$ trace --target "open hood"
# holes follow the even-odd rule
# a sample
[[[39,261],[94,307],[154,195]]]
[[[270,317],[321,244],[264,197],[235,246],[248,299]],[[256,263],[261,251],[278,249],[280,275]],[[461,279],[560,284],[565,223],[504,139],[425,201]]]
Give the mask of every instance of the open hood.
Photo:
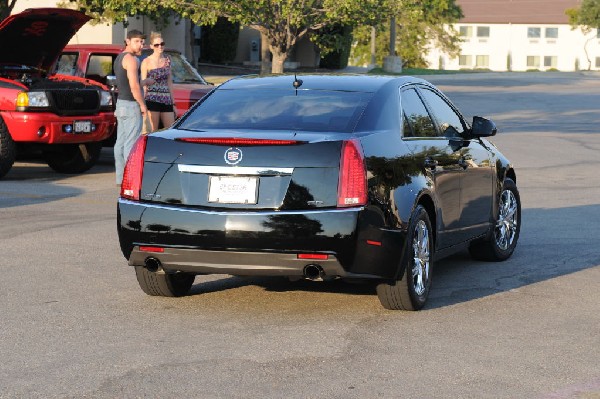
[[[73,36],[90,18],[81,12],[73,10],[56,8],[38,8],[34,9],[28,9],[18,14],[11,15],[0,23],[0,43],[2,43],[2,50],[0,54],[0,64],[13,64],[30,66],[48,70]]]

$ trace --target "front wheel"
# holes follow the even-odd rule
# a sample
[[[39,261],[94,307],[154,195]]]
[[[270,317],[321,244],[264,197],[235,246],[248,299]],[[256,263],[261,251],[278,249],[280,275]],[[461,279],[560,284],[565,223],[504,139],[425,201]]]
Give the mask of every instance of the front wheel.
[[[135,266],[136,276],[141,289],[148,295],[154,296],[177,297],[186,295],[189,291],[195,279],[195,275],[184,273],[168,273],[151,271],[142,266]]]
[[[516,185],[512,179],[506,178],[504,182],[502,190],[499,197],[498,209],[498,213],[492,234],[484,240],[471,243],[469,249],[471,256],[475,259],[489,261],[503,261],[509,258],[515,250],[520,233],[521,209],[520,196]]]
[[[419,310],[425,305],[431,286],[434,247],[433,242],[433,232],[427,211],[422,206],[418,206],[412,213],[406,241],[406,246],[402,260],[404,272],[400,280],[390,283],[385,282],[377,285],[377,293],[382,306],[391,310]]]
[[[15,144],[2,118],[0,116],[0,178],[7,174],[10,170],[15,162],[17,149]]]
[[[44,158],[50,168],[60,173],[71,174],[83,173],[93,167],[98,161],[102,147],[102,143],[97,142],[89,143],[62,145],[53,146],[44,152]]]

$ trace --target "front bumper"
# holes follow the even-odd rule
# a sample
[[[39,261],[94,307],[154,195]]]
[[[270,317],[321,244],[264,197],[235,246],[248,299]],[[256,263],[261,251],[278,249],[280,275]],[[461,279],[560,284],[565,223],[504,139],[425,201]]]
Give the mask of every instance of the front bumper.
[[[399,230],[390,230],[379,224],[378,212],[372,212],[367,208],[315,210],[301,212],[271,211],[236,212],[214,211],[149,204],[120,199],[118,205],[118,232],[122,252],[132,266],[144,266],[149,258],[159,261],[165,271],[182,271],[199,274],[263,275],[278,276],[302,276],[305,266],[313,264],[320,266],[328,277],[393,278],[396,274],[403,245],[405,233]],[[300,259],[298,254],[319,254],[328,255],[326,260]]]
[[[110,136],[115,126],[116,120],[112,112],[104,112],[90,116],[61,116],[51,113],[39,112],[6,112],[1,115],[4,120],[12,137],[15,142],[22,142],[46,144],[70,144],[102,141]],[[75,121],[90,121],[94,128],[93,132],[85,133],[69,133],[65,132],[65,125],[73,125]]]

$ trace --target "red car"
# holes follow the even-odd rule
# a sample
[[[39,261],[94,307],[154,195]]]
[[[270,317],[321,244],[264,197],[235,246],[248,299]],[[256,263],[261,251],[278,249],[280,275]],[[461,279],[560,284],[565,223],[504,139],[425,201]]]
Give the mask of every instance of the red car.
[[[56,67],[58,73],[81,77],[96,81],[103,84],[107,84],[107,76],[114,75],[113,66],[115,58],[123,51],[124,47],[119,45],[87,44],[67,45],[59,57]],[[174,98],[177,111],[179,117],[201,98],[215,87],[206,82],[203,78],[181,53],[175,50],[165,50],[165,53],[172,59],[172,74],[174,86]],[[148,56],[153,50],[144,49],[141,58]]]
[[[81,173],[92,167],[98,160],[102,146],[101,142],[111,135],[116,122],[112,110],[113,106],[111,94],[107,87],[97,82],[76,77],[52,73],[52,68],[61,51],[71,38],[89,19],[85,14],[74,10],[51,8],[27,9],[19,14],[11,15],[0,23],[0,40],[2,47],[0,54],[0,178],[7,174],[13,165],[18,153],[40,153],[52,169],[64,173]]]

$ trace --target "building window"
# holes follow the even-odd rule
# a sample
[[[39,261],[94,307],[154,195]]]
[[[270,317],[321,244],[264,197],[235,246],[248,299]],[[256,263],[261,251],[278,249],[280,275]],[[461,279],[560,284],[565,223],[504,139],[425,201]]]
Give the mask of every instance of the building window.
[[[477,55],[476,58],[476,67],[479,68],[485,68],[489,67],[489,56],[487,55]]]
[[[541,28],[537,27],[529,27],[528,29],[527,36],[532,39],[539,38],[541,37]]]
[[[544,67],[551,68],[557,68],[557,56],[545,56],[544,59]]]
[[[477,37],[482,38],[486,38],[490,36],[490,27],[488,26],[478,26],[477,29]]]
[[[552,28],[546,28],[545,31],[545,37],[548,39],[554,39],[558,38],[558,28],[554,27]]]
[[[539,68],[540,66],[540,57],[538,56],[527,56],[527,67],[530,68]]]
[[[462,67],[468,67],[468,68],[472,67],[472,56],[470,55],[460,55],[459,58],[459,66]]]
[[[596,68],[600,68],[600,57],[595,57],[595,66]]]
[[[471,26],[460,26],[459,29],[459,36],[467,38],[472,37],[473,33],[473,27]]]

